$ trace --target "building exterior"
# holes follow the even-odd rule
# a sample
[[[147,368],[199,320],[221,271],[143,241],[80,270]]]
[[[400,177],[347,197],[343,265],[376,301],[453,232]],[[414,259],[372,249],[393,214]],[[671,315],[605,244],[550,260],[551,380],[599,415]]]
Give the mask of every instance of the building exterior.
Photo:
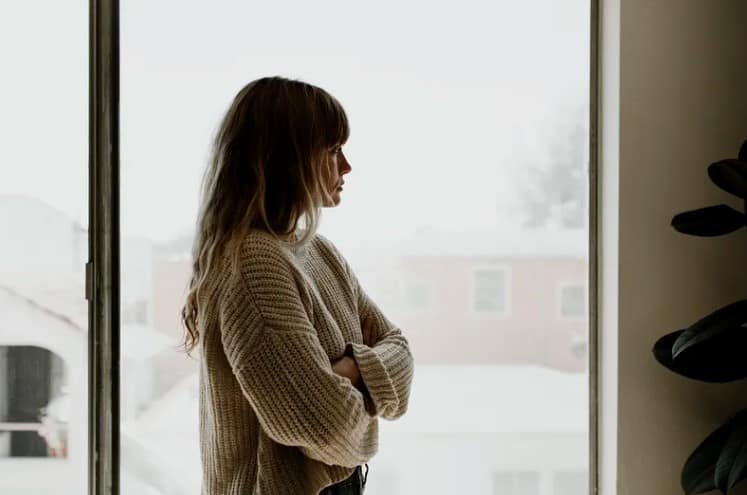
[[[46,495],[56,493],[75,495],[86,492],[88,457],[87,449],[88,415],[88,338],[87,329],[88,307],[84,291],[84,267],[87,256],[87,231],[43,202],[25,196],[0,196],[0,228],[4,235],[0,247],[0,347],[0,493],[12,495]],[[151,300],[151,245],[140,240],[124,239],[123,246],[121,393],[121,414],[124,424],[135,419],[160,393],[155,380],[155,363],[158,356],[172,351],[175,340],[153,330],[147,310],[129,310],[143,306],[140,301]],[[123,442],[135,443],[123,435]],[[124,478],[134,476],[125,472]]]

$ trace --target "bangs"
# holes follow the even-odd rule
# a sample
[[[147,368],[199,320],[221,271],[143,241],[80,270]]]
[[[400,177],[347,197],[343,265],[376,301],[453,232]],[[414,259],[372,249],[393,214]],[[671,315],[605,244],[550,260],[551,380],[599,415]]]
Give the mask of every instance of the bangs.
[[[322,90],[324,103],[322,105],[322,134],[321,138],[323,145],[329,148],[339,145],[345,144],[349,138],[350,134],[349,122],[346,113],[338,100],[329,94]]]

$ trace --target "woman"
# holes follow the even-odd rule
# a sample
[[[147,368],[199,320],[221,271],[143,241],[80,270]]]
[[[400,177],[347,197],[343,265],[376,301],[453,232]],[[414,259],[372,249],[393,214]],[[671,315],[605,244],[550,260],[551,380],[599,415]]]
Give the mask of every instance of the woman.
[[[204,178],[193,253],[193,270],[183,314],[188,352],[200,342],[200,437],[204,495],[361,494],[365,481],[361,469],[378,451],[378,416],[392,421],[406,413],[414,367],[408,341],[367,296],[344,257],[328,239],[316,233],[321,209],[339,204],[344,175],[352,171],[341,148],[350,135],[347,117],[338,101],[321,88],[296,80],[268,76],[249,83],[235,97],[216,134],[210,162]]]

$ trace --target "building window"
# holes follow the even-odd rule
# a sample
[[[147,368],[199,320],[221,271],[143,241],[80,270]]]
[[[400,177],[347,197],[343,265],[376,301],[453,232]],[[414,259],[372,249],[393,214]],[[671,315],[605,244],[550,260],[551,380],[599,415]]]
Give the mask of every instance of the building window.
[[[508,313],[509,297],[509,290],[508,292],[509,279],[508,270],[505,268],[482,268],[474,271],[474,288],[473,309],[476,313],[497,314],[501,315]]]
[[[502,471],[493,473],[493,486],[492,491],[493,495],[539,495],[539,473],[532,471]]]
[[[584,470],[571,470],[567,471],[558,471],[553,474],[553,495],[582,495],[588,493],[588,473]]]
[[[67,398],[65,394],[65,368],[61,358],[48,350],[33,346],[0,346],[0,458],[17,457],[67,457]]]
[[[586,309],[585,297],[586,299],[585,288],[583,285],[568,285],[560,287],[560,316],[563,318],[579,318],[585,316]]]

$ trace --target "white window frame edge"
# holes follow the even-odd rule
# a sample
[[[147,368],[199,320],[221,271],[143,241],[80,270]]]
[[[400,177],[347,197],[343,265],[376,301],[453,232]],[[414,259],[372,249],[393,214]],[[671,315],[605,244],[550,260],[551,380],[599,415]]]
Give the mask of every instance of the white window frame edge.
[[[589,441],[590,495],[617,495],[618,463],[617,445],[618,407],[618,324],[619,198],[620,44],[621,0],[591,0],[591,43],[590,47],[591,81],[590,92],[589,231],[589,358]]]

